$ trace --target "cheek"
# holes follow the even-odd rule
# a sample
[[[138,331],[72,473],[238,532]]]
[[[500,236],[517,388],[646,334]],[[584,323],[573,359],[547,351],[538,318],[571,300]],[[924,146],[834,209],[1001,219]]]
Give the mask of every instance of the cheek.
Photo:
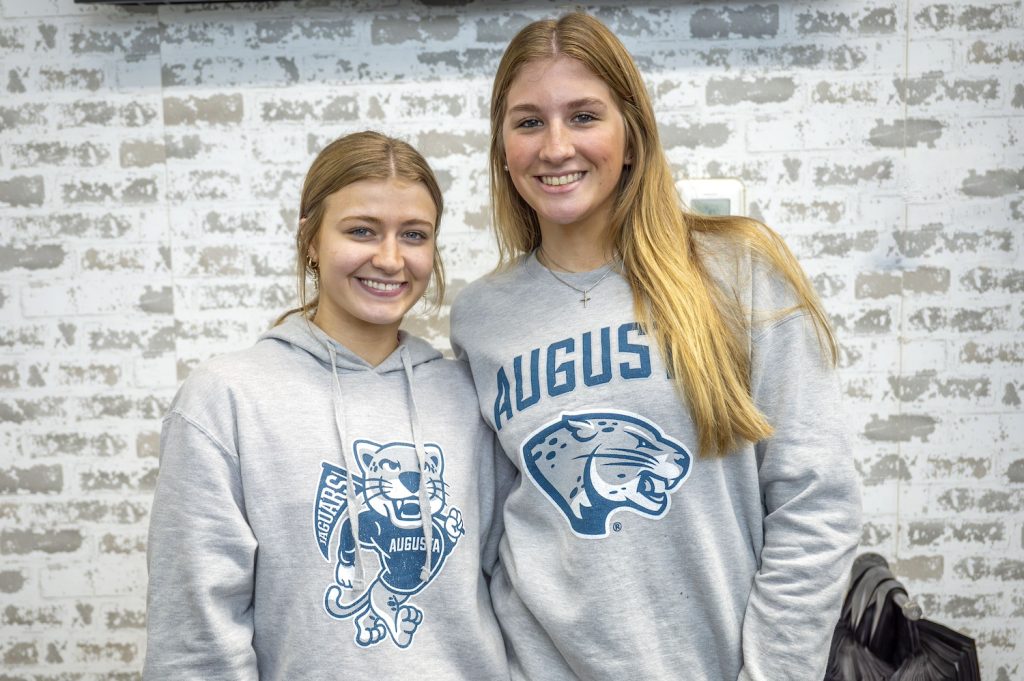
[[[531,143],[514,135],[510,137],[506,136],[505,149],[505,157],[510,170],[520,170],[529,163],[534,154]]]
[[[322,244],[319,252],[320,262],[341,275],[357,268],[365,256],[358,249],[351,244],[343,246],[336,243]]]
[[[592,158],[600,159],[600,162],[608,165],[609,169],[614,174],[618,174],[615,171],[621,172],[622,165],[625,159],[624,150],[624,142],[620,139],[611,138],[604,141],[591,149],[591,154]]]
[[[429,278],[433,271],[433,260],[434,256],[433,247],[425,247],[418,250],[406,258],[406,266],[411,271],[421,280],[425,280]]]

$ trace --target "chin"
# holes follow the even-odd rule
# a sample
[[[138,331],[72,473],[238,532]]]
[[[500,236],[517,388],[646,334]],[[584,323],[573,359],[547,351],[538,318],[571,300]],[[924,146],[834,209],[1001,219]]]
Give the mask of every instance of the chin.
[[[557,209],[545,211],[537,211],[539,218],[553,224],[563,226],[573,225],[586,220],[588,216],[593,212],[585,207],[581,208],[562,206]]]
[[[561,213],[552,213],[542,214],[538,213],[538,217],[543,221],[555,225],[565,227],[570,226],[579,222],[584,218],[584,214],[576,213],[567,214]]]
[[[399,315],[364,315],[360,317],[364,323],[369,324],[386,327],[400,325],[404,317],[404,313]]]

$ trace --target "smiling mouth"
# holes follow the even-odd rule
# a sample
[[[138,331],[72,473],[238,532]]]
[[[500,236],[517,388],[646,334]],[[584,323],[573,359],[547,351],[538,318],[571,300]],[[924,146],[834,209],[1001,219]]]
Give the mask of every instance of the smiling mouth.
[[[585,173],[580,171],[579,171],[562,175],[544,175],[538,176],[540,181],[547,186],[560,186],[569,184],[578,181],[583,177]]]
[[[389,282],[370,279],[358,278],[358,281],[364,286],[373,291],[388,294],[398,293],[406,284],[404,282]]]

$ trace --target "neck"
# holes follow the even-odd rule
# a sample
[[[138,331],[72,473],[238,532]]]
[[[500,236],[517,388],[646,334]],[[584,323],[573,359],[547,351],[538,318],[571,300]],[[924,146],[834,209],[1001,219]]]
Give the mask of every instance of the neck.
[[[606,265],[615,258],[614,248],[602,236],[570,232],[563,230],[542,230],[542,242],[538,255],[544,265],[550,269],[571,272],[581,272],[593,270]]]
[[[353,328],[349,325],[340,324],[318,309],[312,321],[333,339],[374,367],[378,366],[386,358],[398,347],[398,326],[384,325],[372,325],[368,327]]]
[[[544,219],[539,219],[543,254],[549,256],[549,261],[554,261],[554,268],[564,271],[577,272],[589,271],[601,267],[615,258],[615,246],[610,239],[612,210],[610,202],[575,222],[558,224]]]

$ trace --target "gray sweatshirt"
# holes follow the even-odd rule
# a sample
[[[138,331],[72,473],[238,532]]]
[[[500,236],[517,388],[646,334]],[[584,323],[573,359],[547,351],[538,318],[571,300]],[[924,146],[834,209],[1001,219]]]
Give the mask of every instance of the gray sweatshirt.
[[[464,364],[444,359],[424,341],[401,333],[399,349],[374,368],[295,314],[248,349],[197,366],[181,388],[163,422],[160,469],[151,518],[149,551],[148,640],[144,679],[249,680],[348,679],[509,679],[504,647],[490,603],[485,574],[493,568],[500,529],[499,490],[514,474],[504,457],[494,455],[494,435],[479,418],[471,380]]]
[[[552,275],[531,254],[508,271],[483,278],[464,289],[452,308],[452,339],[456,354],[470,363],[483,414],[520,473],[504,505],[505,533],[490,591],[509,652],[513,679],[598,681],[615,679],[806,681],[821,679],[860,527],[859,494],[834,371],[824,359],[813,328],[804,313],[762,314],[786,309],[793,303],[784,285],[744,257],[716,258],[715,274],[752,312],[752,392],[757,405],[776,430],[771,438],[716,459],[698,457],[696,428],[657,350],[636,323],[629,284],[614,270]]]

